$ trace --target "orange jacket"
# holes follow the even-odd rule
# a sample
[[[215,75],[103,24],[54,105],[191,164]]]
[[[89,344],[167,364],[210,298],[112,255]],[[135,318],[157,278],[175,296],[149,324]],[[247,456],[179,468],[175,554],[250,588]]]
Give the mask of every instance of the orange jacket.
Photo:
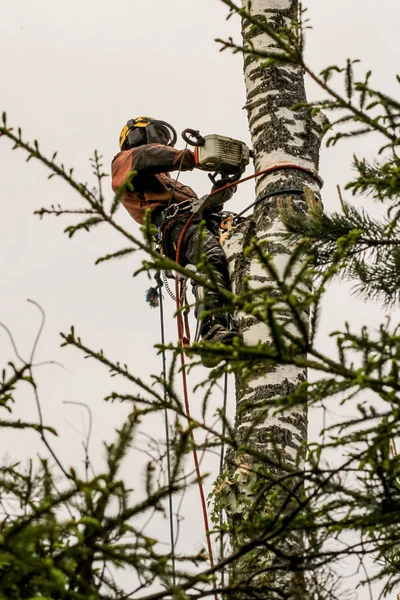
[[[116,193],[132,171],[136,171],[136,175],[132,176],[131,180],[134,188],[133,192],[128,191],[124,192],[121,198],[121,202],[135,221],[142,225],[146,209],[153,211],[167,206],[169,202],[178,203],[188,199],[194,199],[198,197],[191,188],[180,183],[169,176],[169,172],[179,170],[185,171],[194,169],[195,163],[193,152],[189,149],[183,150],[178,150],[172,147],[158,144],[148,144],[119,152],[112,161],[112,189]]]

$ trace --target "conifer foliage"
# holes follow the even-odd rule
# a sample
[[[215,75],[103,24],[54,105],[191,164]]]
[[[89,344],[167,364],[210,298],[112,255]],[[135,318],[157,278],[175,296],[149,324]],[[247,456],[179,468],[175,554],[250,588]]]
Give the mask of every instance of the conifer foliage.
[[[15,359],[4,364],[0,386],[0,427],[36,431],[43,443],[43,455],[24,466],[4,461],[0,467],[0,598],[18,600],[57,600],[199,598],[299,600],[298,590],[286,586],[284,572],[294,572],[305,584],[308,600],[341,600],[356,597],[339,579],[345,563],[348,574],[358,572],[358,581],[370,587],[370,598],[389,597],[400,589],[400,502],[399,461],[394,444],[400,433],[399,326],[387,318],[375,332],[366,325],[359,333],[349,324],[341,331],[331,332],[337,348],[329,357],[319,350],[316,338],[325,290],[338,277],[350,278],[358,292],[392,307],[399,304],[400,275],[399,232],[400,208],[399,157],[400,102],[373,87],[371,72],[358,79],[354,60],[316,74],[303,58],[305,16],[302,12],[299,26],[281,31],[261,17],[252,25],[270,33],[282,50],[273,54],[225,41],[224,48],[255,53],[269,66],[283,62],[300,64],[325,94],[320,102],[292,107],[297,111],[324,111],[331,120],[326,128],[328,145],[361,135],[378,134],[382,142],[372,163],[359,156],[354,159],[355,176],[345,189],[356,197],[352,205],[342,197],[342,212],[325,213],[312,194],[305,193],[309,216],[292,211],[290,202],[280,202],[280,214],[288,230],[284,235],[297,245],[282,277],[263,241],[246,238],[243,253],[253,253],[271,281],[256,290],[246,283],[238,296],[220,289],[233,313],[239,310],[268,327],[271,341],[254,345],[212,346],[193,344],[190,352],[192,365],[203,355],[220,354],[224,360],[204,378],[204,420],[187,420],[180,391],[178,362],[183,350],[179,344],[166,347],[171,364],[166,376],[140,376],[83,342],[74,329],[62,336],[62,343],[95,360],[126,383],[127,391],[110,394],[105,400],[130,404],[130,416],[115,434],[115,440],[107,446],[104,471],[94,477],[88,467],[83,478],[74,468],[64,466],[52,448],[53,427],[43,422],[35,360],[35,341],[29,361],[22,360],[7,325],[2,323],[0,334],[8,336]],[[255,450],[220,411],[225,433],[206,419],[209,393],[224,374],[240,373],[242,387],[251,373],[287,363],[314,370],[315,378],[259,403],[250,429],[254,431],[266,412],[279,414],[290,406],[326,407],[339,397],[348,414],[323,428],[317,441],[304,445],[289,467],[278,455]],[[94,188],[75,180],[73,172],[41,151],[38,143],[25,140],[21,131],[10,126],[4,112],[0,136],[13,142],[15,149],[47,166],[50,177],[59,176],[69,185],[78,205],[73,209],[57,206],[37,209],[38,216],[56,215],[68,219],[65,231],[70,238],[86,230],[92,236],[100,223],[120,233],[121,248],[98,258],[98,263],[128,256],[139,249],[144,255],[143,270],[174,269],[183,275],[203,279],[156,252],[150,220],[143,227],[143,238],[123,229],[118,220],[119,197],[108,199],[102,188],[104,173],[98,153],[93,158]],[[202,450],[212,452],[223,443],[241,457],[233,477],[224,472],[212,474],[215,484],[210,500],[213,545],[222,542],[223,551],[210,568],[205,549],[190,554],[174,553],[148,534],[141,524],[155,511],[165,513],[169,495],[176,497],[196,482],[187,465],[193,445],[192,433],[205,434]],[[120,472],[141,427],[152,413],[166,410],[175,416],[170,427],[170,478],[165,478],[165,447],[161,442],[157,459],[148,462],[143,479],[144,498],[127,487]],[[13,405],[18,402],[20,385],[30,385],[38,410],[37,423],[13,419]],[[382,205],[384,215],[380,220],[357,206],[365,193]],[[225,510],[240,480],[247,492],[237,499],[237,515]],[[254,555],[254,574],[240,571],[241,558]],[[117,571],[122,569],[131,575],[132,588],[122,588]],[[337,77],[344,77],[345,95],[338,92]],[[244,11],[229,0],[223,0],[232,12]],[[199,255],[199,272],[204,272],[204,256]],[[215,291],[212,277],[202,283]],[[234,538],[237,542],[232,550],[225,541]],[[258,464],[256,477],[252,471],[253,457]],[[300,544],[284,543],[296,536]]]

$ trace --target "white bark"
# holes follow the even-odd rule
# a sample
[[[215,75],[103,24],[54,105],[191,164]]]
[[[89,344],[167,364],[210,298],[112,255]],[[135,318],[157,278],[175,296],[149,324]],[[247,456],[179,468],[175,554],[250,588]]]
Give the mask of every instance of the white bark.
[[[280,163],[293,164],[317,171],[323,119],[313,119],[310,112],[292,113],[291,106],[305,99],[303,74],[296,65],[262,68],[255,57],[246,57],[244,68],[247,98],[246,104],[253,146],[255,169],[258,171]],[[305,369],[283,364],[271,370],[257,371],[244,388],[239,377],[236,384],[237,406],[236,430],[239,442],[245,439],[253,449],[264,453],[281,464],[281,468],[271,469],[275,476],[283,475],[287,469],[299,464],[299,451],[307,436],[307,414],[305,409],[299,407],[279,412],[275,409],[265,412],[265,401],[291,394],[307,376]],[[254,214],[238,227],[223,245],[229,260],[233,289],[237,294],[243,290],[243,278],[249,277],[251,286],[256,288],[270,281],[268,274],[254,258],[245,259],[243,251],[250,239],[266,240],[269,251],[275,254],[275,265],[279,273],[283,272],[293,249],[283,244],[279,235],[283,228],[279,215],[276,196],[256,206]],[[248,456],[243,457],[231,452],[227,458],[230,486],[227,490],[227,516],[237,515],[248,509],[248,501],[252,498],[255,464]],[[256,179],[256,198],[268,192],[289,189],[303,189],[304,184],[316,192],[320,191],[318,179],[298,170],[282,170]],[[252,15],[267,18],[269,23],[287,27],[297,15],[297,0],[253,0],[251,6]],[[272,343],[268,327],[250,316],[238,312],[236,318],[247,345],[255,345],[259,342]],[[300,590],[298,580],[293,586],[293,579],[282,564],[282,572],[276,571],[274,583],[291,599],[300,597],[304,600],[304,590]],[[250,40],[256,49],[271,49],[276,45],[269,35],[251,32],[251,23],[243,19],[243,35],[245,44]],[[250,565],[245,557],[237,569],[234,578],[243,573],[250,575],[252,569],[259,569],[261,564],[275,561],[276,557],[269,555],[268,561],[261,551],[257,559],[253,554]],[[305,203],[303,196],[291,196],[296,210],[304,211]],[[273,592],[265,592],[265,598],[278,598]],[[255,578],[262,586],[264,573]],[[232,475],[236,464],[236,480]],[[247,1],[243,0],[243,7],[247,9]]]

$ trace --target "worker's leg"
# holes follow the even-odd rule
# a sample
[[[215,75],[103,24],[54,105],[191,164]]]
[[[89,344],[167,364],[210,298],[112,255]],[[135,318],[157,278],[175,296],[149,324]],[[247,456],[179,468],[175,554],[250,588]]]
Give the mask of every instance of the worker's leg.
[[[202,250],[206,255],[208,263],[213,269],[220,284],[230,290],[230,286],[227,262],[224,252],[215,235],[205,227],[202,231]],[[196,252],[198,251],[199,235],[199,220],[195,220],[189,226],[186,232],[181,247],[180,258],[180,262],[184,267],[188,264],[196,264]],[[181,232],[185,225],[188,217],[185,215],[177,218],[172,225],[168,227],[164,240],[164,250],[169,257],[175,259],[177,247]]]
[[[216,310],[216,314],[205,318],[201,324],[200,333],[201,337],[209,341],[214,341],[215,335],[220,338],[230,330],[230,319],[228,314],[218,309],[224,308],[224,298],[216,292],[208,290],[192,281],[194,295],[198,303],[196,316],[204,310]],[[215,235],[205,227],[202,231],[202,250],[206,256],[209,265],[212,269],[218,284],[226,289],[230,289],[228,267],[226,257]],[[196,255],[198,251],[199,237],[199,219],[191,224],[186,232],[181,246],[180,263],[185,266],[189,264],[196,264]],[[175,258],[177,245],[183,228],[187,220],[187,215],[178,218],[167,230],[164,246],[166,254],[171,258]]]

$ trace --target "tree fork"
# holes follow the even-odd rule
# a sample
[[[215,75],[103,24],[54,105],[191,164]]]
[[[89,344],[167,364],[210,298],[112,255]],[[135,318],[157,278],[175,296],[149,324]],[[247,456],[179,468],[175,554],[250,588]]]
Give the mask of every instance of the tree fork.
[[[283,411],[272,408],[267,412],[264,405],[276,397],[284,397],[294,392],[307,377],[306,369],[290,365],[281,364],[272,368],[259,370],[243,385],[240,375],[236,377],[237,406],[235,428],[238,442],[268,456],[271,462],[269,467],[259,464],[249,456],[232,450],[228,452],[224,478],[228,482],[223,503],[229,521],[240,530],[247,518],[259,525],[260,546],[239,560],[231,574],[231,584],[248,581],[249,587],[242,597],[251,598],[251,588],[259,588],[254,597],[270,599],[284,598],[291,599],[306,598],[304,576],[298,574],[302,543],[301,537],[292,535],[277,545],[277,552],[267,551],[263,539],[273,540],[273,532],[263,532],[263,522],[270,524],[275,512],[281,511],[281,518],[273,522],[276,529],[282,526],[282,521],[301,501],[301,485],[294,478],[291,485],[278,482],[298,465],[307,436],[307,408],[299,406]],[[313,115],[310,110],[292,111],[293,106],[306,101],[303,69],[295,64],[263,64],[257,52],[265,53],[281,50],[271,35],[254,26],[253,20],[243,14],[242,25],[247,112],[252,141],[255,171],[259,171],[280,163],[297,165],[317,172],[325,117],[321,114]],[[254,255],[244,256],[244,250],[251,240],[262,241],[269,253],[273,255],[275,268],[281,276],[293,250],[279,238],[284,227],[280,217],[279,204],[288,202],[288,196],[284,194],[266,200],[257,205],[252,216],[239,226],[223,246],[229,260],[233,291],[239,295],[243,290],[246,278],[253,289],[273,282]],[[264,20],[276,33],[287,33],[300,26],[298,0],[255,0],[250,4],[244,0],[241,7],[261,24]],[[321,180],[300,170],[285,169],[256,179],[256,199],[275,191],[308,188],[318,194]],[[240,311],[236,316],[245,344],[272,343],[270,328]],[[306,202],[303,195],[291,196],[292,209],[305,215]],[[232,541],[234,551],[242,543],[249,540],[244,526],[243,536],[234,534]]]

